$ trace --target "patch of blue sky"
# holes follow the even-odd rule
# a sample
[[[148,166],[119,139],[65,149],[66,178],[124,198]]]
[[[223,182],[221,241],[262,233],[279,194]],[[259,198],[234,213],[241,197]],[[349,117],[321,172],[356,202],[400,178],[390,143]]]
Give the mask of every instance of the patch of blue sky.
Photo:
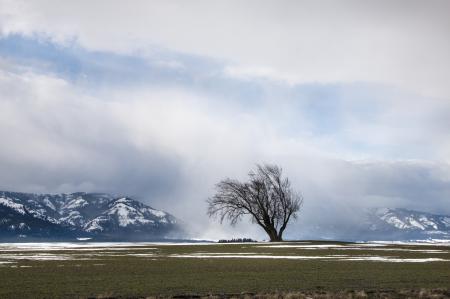
[[[352,122],[365,122],[363,123],[377,122],[380,115],[383,109],[380,104],[381,90],[379,86],[360,83],[353,83],[351,84],[314,84],[297,86],[293,93],[296,98],[302,99],[301,108],[311,121],[316,123],[315,129],[315,133],[320,134],[328,134],[352,124]]]
[[[347,141],[343,133],[351,118],[364,122],[375,121],[381,111],[378,103],[379,87],[361,83],[347,84],[303,84],[293,86],[269,80],[244,80],[227,76],[223,71],[227,63],[209,58],[179,53],[156,47],[145,55],[126,55],[109,52],[90,51],[79,46],[76,41],[67,45],[60,45],[41,37],[27,37],[19,35],[9,35],[0,38],[0,55],[39,72],[49,72],[95,91],[99,89],[124,86],[162,86],[188,89],[203,93],[212,101],[232,101],[238,108],[240,112],[257,113],[260,109],[267,109],[267,103],[271,103],[270,112],[263,112],[268,122],[277,122],[283,134],[295,137],[308,132],[316,136],[330,135],[339,136],[341,141],[353,149],[368,150],[367,144],[358,144],[353,140]],[[306,121],[299,121],[299,118],[306,118]]]
[[[51,72],[66,79],[74,81],[78,84],[85,84],[96,87],[100,85],[166,85],[193,88],[218,95],[225,99],[233,99],[242,100],[248,105],[256,108],[259,101],[269,98],[291,99],[290,104],[300,101],[307,101],[302,103],[302,109],[306,109],[313,119],[321,120],[321,129],[325,132],[339,124],[339,112],[342,102],[341,95],[343,86],[315,84],[299,85],[293,87],[265,80],[242,80],[229,77],[222,73],[226,63],[208,58],[174,52],[156,47],[148,55],[125,55],[108,52],[89,51],[79,46],[74,42],[67,45],[54,44],[51,40],[40,37],[27,37],[20,35],[8,35],[0,38],[0,55],[42,72]],[[351,90],[357,90],[354,85]]]
[[[329,134],[335,131],[342,126],[343,117],[340,105],[341,99],[337,92],[339,88],[333,85],[303,85],[295,87],[295,97],[303,99],[300,107],[304,110],[303,115],[307,116],[310,122],[314,123],[313,129],[315,134]]]
[[[55,72],[61,75],[73,77],[71,75],[79,73],[81,69],[81,63],[74,54],[63,50],[63,48],[44,39],[34,39],[26,38],[20,35],[11,34],[0,38],[0,54],[2,57],[11,59],[25,66],[33,67],[37,71],[50,71]]]
[[[51,73],[80,85],[97,89],[103,87],[131,85],[156,86],[174,86],[184,88],[194,89],[201,92],[214,93],[216,97],[229,100],[245,100],[246,105],[254,107],[254,100],[262,97],[263,93],[259,85],[251,82],[244,82],[223,76],[224,64],[213,59],[180,53],[154,47],[149,55],[126,55],[109,52],[89,51],[79,46],[75,42],[68,45],[55,44],[51,40],[40,37],[27,37],[20,35],[10,35],[0,38],[0,55],[30,68],[37,72]]]
[[[69,80],[90,84],[106,84],[110,83],[115,84],[119,83],[124,84],[139,83],[143,80],[152,82],[157,79],[159,83],[169,78],[176,81],[180,79],[180,74],[173,70],[151,64],[152,60],[147,60],[139,56],[123,55],[107,52],[98,52],[86,50],[80,47],[75,43],[68,45],[61,45],[53,43],[49,40],[41,38],[30,38],[19,35],[9,35],[0,39],[0,54],[5,57],[12,59],[21,64],[31,66],[34,70],[50,72]]]

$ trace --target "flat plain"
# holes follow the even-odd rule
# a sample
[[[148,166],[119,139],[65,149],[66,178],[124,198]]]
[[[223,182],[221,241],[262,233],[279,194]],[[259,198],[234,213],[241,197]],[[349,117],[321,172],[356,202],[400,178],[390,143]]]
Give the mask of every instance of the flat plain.
[[[354,243],[302,241],[301,242],[224,244],[210,243],[40,243],[0,243],[0,298],[43,298],[132,297],[223,294],[262,293],[309,291],[330,291],[351,290],[368,292],[406,290],[435,289],[450,290],[450,246],[443,244],[420,244]]]

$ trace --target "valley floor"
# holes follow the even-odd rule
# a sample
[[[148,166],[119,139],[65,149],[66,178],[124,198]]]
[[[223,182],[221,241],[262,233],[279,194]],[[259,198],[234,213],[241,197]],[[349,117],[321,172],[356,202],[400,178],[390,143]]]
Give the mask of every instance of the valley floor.
[[[367,244],[328,242],[306,242],[220,244],[107,243],[48,243],[0,244],[0,298],[59,298],[118,297],[122,298],[155,296],[202,295],[214,294],[218,297],[254,297],[256,293],[261,298],[289,297],[294,298],[394,298],[419,297],[448,298],[450,286],[450,245]]]

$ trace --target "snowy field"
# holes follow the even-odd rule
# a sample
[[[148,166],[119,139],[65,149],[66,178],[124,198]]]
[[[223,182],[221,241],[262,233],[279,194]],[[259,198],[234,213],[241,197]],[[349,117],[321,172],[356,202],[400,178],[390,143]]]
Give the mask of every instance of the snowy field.
[[[110,295],[121,297],[134,296],[190,294],[229,293],[246,291],[299,290],[317,289],[334,290],[365,290],[439,288],[450,289],[450,244],[376,242],[372,243],[305,242],[219,244],[215,243],[100,243],[88,242],[66,243],[0,243],[0,298],[83,298]]]
[[[450,262],[450,243],[440,243],[436,244],[428,243],[383,242],[369,243],[341,243],[337,244],[329,243],[322,244],[309,242],[257,243],[228,244],[208,243],[161,243],[139,242],[132,243],[108,242],[103,243],[87,242],[70,243],[66,242],[58,243],[0,243],[0,267],[16,267],[19,261],[27,260],[32,261],[85,260],[98,261],[125,256],[151,260],[176,258],[197,259],[278,259],[301,260],[343,261],[367,261],[376,262],[405,263]],[[179,247],[176,254],[171,253],[170,247]],[[233,251],[217,250],[221,248],[228,248],[233,245]],[[407,253],[414,254],[416,257],[409,257]],[[209,250],[212,246],[214,250]],[[182,248],[186,248],[184,253]]]

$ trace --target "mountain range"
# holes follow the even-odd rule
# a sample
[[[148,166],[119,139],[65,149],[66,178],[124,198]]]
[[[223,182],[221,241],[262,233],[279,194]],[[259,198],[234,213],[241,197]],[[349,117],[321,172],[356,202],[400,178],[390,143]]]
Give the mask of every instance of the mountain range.
[[[0,240],[9,241],[75,240],[110,241],[149,241],[186,238],[187,232],[182,228],[186,226],[172,215],[166,212],[157,210],[134,199],[124,196],[118,196],[102,193],[89,193],[81,192],[66,194],[37,194],[0,191]],[[424,212],[397,208],[374,208],[366,211],[360,223],[345,227],[337,227],[333,225],[323,226],[317,225],[308,238],[370,241],[371,240],[402,240],[450,239],[450,216],[433,214]]]
[[[437,239],[450,239],[450,216],[429,213],[399,208],[376,208],[368,210],[364,232],[366,235],[366,239],[391,240],[414,240]]]
[[[0,191],[0,239],[5,240],[19,241],[38,240],[74,240],[78,239],[134,241],[161,240],[167,238],[181,238],[184,233],[180,221],[169,213],[154,209],[132,198],[101,193],[88,193],[82,192],[66,194],[36,194]]]
[[[335,221],[326,217],[322,219],[317,219],[315,223],[302,223],[301,229],[296,232],[298,234],[296,239],[313,239],[351,241],[411,241],[426,240],[431,242],[441,240],[450,240],[450,216],[435,214],[419,211],[401,208],[371,208],[369,209],[354,210],[352,215],[343,214]],[[291,232],[295,230],[295,226],[291,227]]]

